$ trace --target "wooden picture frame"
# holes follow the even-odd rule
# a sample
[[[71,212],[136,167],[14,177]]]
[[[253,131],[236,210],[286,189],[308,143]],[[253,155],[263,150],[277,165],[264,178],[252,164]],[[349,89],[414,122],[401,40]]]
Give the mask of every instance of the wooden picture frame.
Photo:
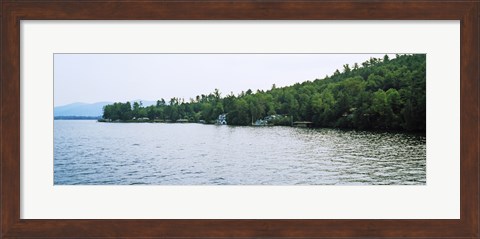
[[[93,1],[20,1],[6,0],[1,2],[1,128],[1,238],[39,237],[43,238],[92,237],[360,237],[429,237],[433,238],[452,237],[479,238],[479,128],[480,124],[479,89],[479,20],[480,2],[476,0],[468,1],[296,1],[252,1],[111,1],[107,0]],[[460,180],[460,219],[430,220],[234,220],[129,220],[38,220],[20,219],[20,20],[173,20],[177,19],[202,20],[460,20],[461,57],[460,142],[461,173]]]

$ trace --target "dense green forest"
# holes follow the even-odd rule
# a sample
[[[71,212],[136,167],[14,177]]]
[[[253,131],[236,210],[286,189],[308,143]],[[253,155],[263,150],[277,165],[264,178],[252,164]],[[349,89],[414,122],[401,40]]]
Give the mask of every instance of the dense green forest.
[[[291,86],[278,88],[274,85],[267,91],[259,90],[255,92],[249,89],[237,95],[231,93],[223,97],[217,88],[212,93],[199,95],[187,101],[179,98],[172,98],[168,102],[163,99],[158,100],[156,105],[144,107],[140,102],[115,103],[104,107],[103,119],[110,121],[130,121],[141,118],[159,122],[175,122],[180,119],[196,122],[214,123],[220,114],[227,114],[228,125],[250,125],[255,121],[273,115],[278,116],[270,123],[278,125],[290,125],[292,121],[311,121],[314,127],[328,127],[389,130],[425,131],[426,127],[426,55],[422,54],[398,55],[392,60],[386,54],[383,59],[373,58],[360,64],[344,65],[343,69],[337,70],[331,75],[324,78],[295,84]]]

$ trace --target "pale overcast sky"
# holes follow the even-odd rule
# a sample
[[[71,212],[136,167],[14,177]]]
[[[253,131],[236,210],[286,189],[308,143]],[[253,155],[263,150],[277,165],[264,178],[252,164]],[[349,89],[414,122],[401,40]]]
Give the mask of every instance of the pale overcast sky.
[[[337,69],[342,70],[344,64],[362,63],[371,57],[382,58],[385,54],[54,54],[54,105],[59,106],[77,102],[91,103],[105,101],[124,102],[138,99],[147,100],[155,100],[163,98],[167,101],[173,97],[183,98],[187,101],[198,95],[211,93],[216,87],[224,96],[232,92],[236,95],[251,88],[254,92],[258,89],[269,90],[274,83],[278,87],[291,85],[297,82],[312,81],[332,74]],[[391,59],[395,55],[389,55]]]

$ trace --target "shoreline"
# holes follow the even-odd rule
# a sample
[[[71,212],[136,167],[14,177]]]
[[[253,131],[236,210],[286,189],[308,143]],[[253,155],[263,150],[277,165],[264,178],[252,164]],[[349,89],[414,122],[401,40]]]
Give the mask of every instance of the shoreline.
[[[344,131],[372,132],[381,133],[398,133],[415,135],[422,136],[426,137],[426,132],[416,131],[387,130],[365,129],[351,128],[329,127],[300,127],[288,125],[234,125],[230,124],[224,126],[244,127],[277,127],[281,126],[286,127],[300,128],[309,129],[332,129]],[[83,121],[93,121],[101,123],[120,123],[118,124],[127,123],[149,123],[172,124],[192,124],[213,125],[222,126],[224,125],[211,123],[191,122],[174,122],[154,121],[150,120],[146,121],[138,121],[134,120],[124,121],[107,121],[99,119],[86,119],[64,118],[59,118],[53,120],[70,121],[74,120]]]
[[[178,124],[193,124],[210,125],[223,126],[246,127],[289,127],[296,128],[311,129],[315,130],[316,129],[331,129],[345,131],[369,132],[382,133],[397,133],[414,135],[426,137],[426,132],[414,131],[389,130],[362,129],[352,128],[327,127],[303,127],[287,125],[233,125],[229,124],[229,125],[214,124],[195,122],[172,122],[138,121],[133,121],[135,120],[127,121],[106,121],[94,120],[100,123],[143,123]]]

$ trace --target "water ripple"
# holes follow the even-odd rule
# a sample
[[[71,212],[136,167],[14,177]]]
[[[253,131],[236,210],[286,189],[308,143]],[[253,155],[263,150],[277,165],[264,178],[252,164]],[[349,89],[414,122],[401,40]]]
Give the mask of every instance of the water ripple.
[[[118,124],[98,123],[94,121],[55,121],[54,130],[54,185],[134,185],[138,184],[159,185],[402,185],[424,185],[426,181],[426,137],[410,134],[327,129],[309,129],[286,127],[239,127],[193,124]]]

